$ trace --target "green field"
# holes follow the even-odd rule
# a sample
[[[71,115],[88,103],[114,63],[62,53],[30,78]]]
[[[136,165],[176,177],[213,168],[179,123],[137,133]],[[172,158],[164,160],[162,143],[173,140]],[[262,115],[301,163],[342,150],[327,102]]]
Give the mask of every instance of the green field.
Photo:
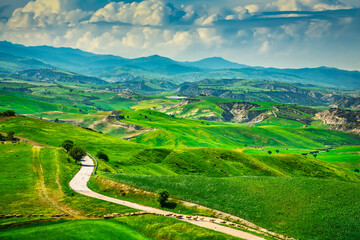
[[[70,189],[68,183],[80,167],[72,161],[67,161],[67,156],[63,150],[58,148],[46,148],[34,147],[28,144],[22,143],[17,143],[3,142],[0,146],[0,160],[1,164],[0,175],[1,195],[0,202],[1,206],[0,213],[4,215],[23,214],[22,218],[0,218],[0,225],[4,225],[14,223],[25,222],[30,220],[49,219],[52,214],[64,213],[74,217],[80,217],[89,214],[108,214],[116,211],[120,213],[134,211],[133,209],[91,198],[80,195],[74,192]],[[29,214],[36,214],[37,216],[29,219],[25,216]],[[45,215],[40,218],[40,214]]]
[[[134,143],[104,134],[69,125],[22,117],[16,117],[0,122],[0,128],[4,132],[11,130],[15,131],[17,135],[51,146],[59,146],[64,140],[68,139],[72,140],[77,144],[83,147],[94,156],[98,151],[102,151],[109,155],[110,159],[110,163],[100,162],[100,170],[104,170],[128,174],[147,174],[158,175],[189,174],[221,177],[222,176],[261,175],[270,176],[313,176],[331,178],[350,179],[354,179],[354,172],[344,173],[341,170],[335,169],[335,166],[330,165],[323,169],[324,164],[310,157],[295,155],[273,154],[269,156],[262,154],[251,154],[227,150],[207,148],[180,148],[176,149],[166,148],[153,148],[140,144]],[[175,121],[190,123],[196,120],[175,119]],[[339,132],[329,131],[329,135],[330,133],[339,134]],[[345,137],[349,135],[341,134]]]
[[[206,239],[223,240],[227,239],[231,240],[240,238],[231,237],[227,235],[199,227],[191,224],[160,216],[146,215],[145,216],[127,217],[122,217],[110,220],[87,220],[65,221],[60,221],[47,223],[35,224],[14,228],[1,229],[0,234],[0,239],[121,239],[125,240],[138,239],[152,239],[165,240],[169,239],[180,240],[208,240]]]
[[[160,189],[167,189],[174,197],[197,203],[242,217],[270,230],[288,235],[297,239],[356,239],[360,233],[358,222],[358,213],[360,209],[358,202],[360,195],[360,184],[340,181],[324,180],[312,178],[252,177],[248,176],[228,178],[212,178],[197,176],[144,176],[126,175],[106,174],[107,178],[150,191],[156,191]]]
[[[354,136],[341,132],[315,128],[289,127],[291,128],[272,125],[268,125],[259,127],[247,127],[236,124],[204,121],[179,118],[174,118],[168,115],[154,111],[143,110],[137,111],[122,111],[125,118],[124,122],[154,129],[154,130],[135,138],[135,141],[152,146],[187,147],[216,147],[221,148],[234,149],[248,145],[267,146],[291,148],[313,149],[322,148],[326,145],[338,146],[339,145],[353,145],[360,144],[360,137]]]

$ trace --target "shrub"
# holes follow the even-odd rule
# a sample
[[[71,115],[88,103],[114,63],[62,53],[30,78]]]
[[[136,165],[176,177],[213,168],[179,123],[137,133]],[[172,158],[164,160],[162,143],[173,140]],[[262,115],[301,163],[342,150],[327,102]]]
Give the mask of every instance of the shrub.
[[[163,189],[162,189],[158,191],[157,194],[156,199],[160,204],[161,207],[164,207],[165,206],[168,199],[170,195],[168,191]]]
[[[16,115],[14,110],[7,110],[3,112],[0,112],[0,117],[15,116]]]
[[[98,151],[96,155],[99,159],[101,159],[105,161],[109,161],[109,160],[108,156],[104,153],[100,151]]]
[[[74,146],[74,142],[70,140],[65,140],[61,145],[68,153],[70,149]]]
[[[13,131],[9,131],[7,134],[6,140],[11,141],[15,140],[14,136],[15,132]]]
[[[86,154],[85,150],[78,146],[74,145],[69,152],[69,155],[74,159],[76,160],[74,161],[80,161]]]

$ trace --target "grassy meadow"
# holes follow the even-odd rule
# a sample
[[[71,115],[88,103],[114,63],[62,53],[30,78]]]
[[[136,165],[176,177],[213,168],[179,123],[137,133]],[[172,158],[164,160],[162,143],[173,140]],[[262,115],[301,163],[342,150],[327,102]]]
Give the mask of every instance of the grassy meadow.
[[[50,215],[61,213],[67,214],[73,217],[82,217],[88,214],[104,214],[111,213],[116,211],[120,213],[134,211],[133,209],[91,198],[80,195],[72,191],[69,187],[68,183],[74,175],[79,169],[79,166],[72,161],[69,162],[67,156],[63,150],[58,148],[48,148],[34,147],[29,144],[23,143],[19,143],[3,142],[0,146],[1,155],[0,160],[2,168],[0,170],[0,181],[1,187],[0,192],[1,196],[0,201],[1,206],[0,213],[4,215],[23,214],[22,218],[0,218],[0,225],[4,225],[29,221],[44,219],[51,219]],[[30,218],[25,217],[30,214],[34,214],[37,216]]]
[[[173,197],[197,203],[244,218],[270,230],[300,239],[356,239],[360,232],[358,221],[360,190],[360,184],[341,181],[325,180],[313,178],[293,178],[248,176],[224,178],[212,178],[200,176],[145,176],[110,174],[105,174],[108,178],[143,189],[154,192],[160,189],[167,189]]]
[[[0,239],[70,239],[113,239],[130,240],[135,239],[143,240],[147,239],[164,240],[170,239],[179,240],[204,240],[208,239],[221,240],[234,240],[239,238],[232,237],[221,233],[199,227],[191,224],[160,216],[148,215],[142,216],[122,217],[109,220],[86,220],[64,221],[60,221],[30,225],[13,228],[2,229],[0,232]]]

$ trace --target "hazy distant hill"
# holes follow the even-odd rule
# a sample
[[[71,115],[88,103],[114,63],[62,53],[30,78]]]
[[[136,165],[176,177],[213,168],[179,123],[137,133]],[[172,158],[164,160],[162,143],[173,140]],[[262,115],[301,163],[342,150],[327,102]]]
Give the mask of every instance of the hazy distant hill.
[[[32,58],[72,72],[99,77],[113,81],[120,81],[124,79],[124,73],[127,79],[159,79],[172,81],[177,83],[181,83],[187,81],[198,81],[207,78],[217,79],[230,78],[241,78],[257,80],[267,80],[285,82],[300,84],[308,84],[321,85],[325,87],[330,87],[348,89],[360,89],[360,71],[349,71],[326,67],[316,68],[290,69],[284,69],[253,67],[235,63],[218,57],[208,58],[199,61],[189,62],[181,62],[157,55],[132,59],[123,58],[118,56],[108,55],[99,55],[70,48],[56,48],[47,46],[27,47],[20,45],[7,42],[0,42],[0,52],[20,57]],[[0,68],[7,64],[2,63]]]
[[[14,56],[10,54],[2,53],[0,51],[0,71],[7,72],[12,72],[20,70],[31,69],[29,68],[34,69],[51,68],[52,66],[44,63],[35,59],[31,58],[20,57]]]

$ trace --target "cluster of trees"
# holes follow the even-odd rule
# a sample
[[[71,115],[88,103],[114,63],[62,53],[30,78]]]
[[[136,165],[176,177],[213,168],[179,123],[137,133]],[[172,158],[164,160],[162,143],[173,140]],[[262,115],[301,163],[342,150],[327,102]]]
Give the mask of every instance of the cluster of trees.
[[[65,149],[68,153],[76,162],[81,161],[82,158],[86,155],[86,151],[82,148],[74,144],[74,142],[70,140],[65,140],[62,144],[61,146]]]
[[[0,133],[0,141],[18,141],[18,139],[14,137],[15,133],[14,131],[10,131],[6,133],[8,134],[5,136]]]
[[[74,144],[74,142],[70,140],[65,140],[61,145],[76,162],[81,160],[86,154],[86,151],[82,148]],[[104,153],[100,151],[98,151],[96,155],[96,157],[105,161],[109,161],[109,157]]]
[[[0,112],[0,117],[3,117],[16,116],[16,114],[14,110],[5,110],[7,111]]]

